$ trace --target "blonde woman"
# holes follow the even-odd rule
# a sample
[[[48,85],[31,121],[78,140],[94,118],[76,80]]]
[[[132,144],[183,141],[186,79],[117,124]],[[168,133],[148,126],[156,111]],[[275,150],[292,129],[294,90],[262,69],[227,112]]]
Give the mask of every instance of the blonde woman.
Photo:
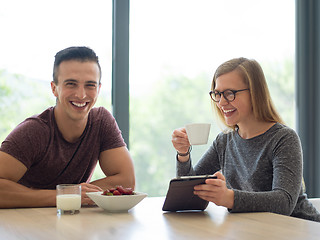
[[[258,62],[244,58],[237,58],[228,61],[219,66],[214,75],[210,95],[212,101],[219,117],[230,130],[219,134],[210,147],[197,164],[193,168],[190,153],[190,146],[186,132],[184,128],[174,130],[172,137],[172,143],[177,152],[177,176],[215,174],[217,179],[206,179],[206,184],[195,186],[194,193],[203,199],[228,208],[230,212],[272,212],[316,221],[320,221],[320,214],[307,199],[302,187],[302,152],[300,140],[296,132],[285,125],[273,105],[262,69]]]

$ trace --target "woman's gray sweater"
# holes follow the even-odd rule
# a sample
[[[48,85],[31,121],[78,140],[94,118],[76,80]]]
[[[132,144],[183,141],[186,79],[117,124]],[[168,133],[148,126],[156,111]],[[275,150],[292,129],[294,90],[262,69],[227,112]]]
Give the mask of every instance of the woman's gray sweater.
[[[234,190],[234,207],[228,211],[235,212],[270,212],[297,217],[320,222],[320,214],[307,199],[306,195],[303,191],[302,176],[302,153],[300,140],[295,131],[281,124],[277,123],[263,134],[250,139],[244,139],[240,137],[237,131],[219,134],[216,139],[193,169],[191,159],[184,163],[177,161],[177,176],[190,175],[202,175],[211,174],[221,170],[226,179],[227,187]]]

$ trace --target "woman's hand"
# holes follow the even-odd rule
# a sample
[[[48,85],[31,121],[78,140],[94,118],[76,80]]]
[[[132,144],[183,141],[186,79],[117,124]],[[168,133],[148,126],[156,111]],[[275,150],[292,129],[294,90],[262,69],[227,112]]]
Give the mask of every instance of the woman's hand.
[[[216,178],[218,179],[207,179],[205,184],[198,185],[194,187],[194,194],[205,200],[212,202],[219,206],[223,206],[232,209],[234,204],[234,191],[230,189],[227,188],[225,178],[222,173],[218,172],[217,172],[213,175],[218,177]]]
[[[172,143],[177,152],[183,154],[187,153],[189,149],[190,145],[186,131],[186,129],[184,128],[175,129],[172,135]],[[189,158],[189,156],[178,156],[179,161],[184,162],[188,160]]]
[[[104,191],[101,188],[95,185],[87,183],[81,183],[81,201],[82,205],[92,205],[96,204],[86,195],[86,192],[95,192]]]

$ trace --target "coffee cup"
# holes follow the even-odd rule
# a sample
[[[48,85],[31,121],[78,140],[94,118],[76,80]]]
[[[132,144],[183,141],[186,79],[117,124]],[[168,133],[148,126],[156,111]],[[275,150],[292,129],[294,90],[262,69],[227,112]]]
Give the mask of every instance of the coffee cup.
[[[188,137],[190,145],[202,145],[207,144],[210,131],[211,124],[209,123],[195,123],[191,124],[187,124],[185,127]]]

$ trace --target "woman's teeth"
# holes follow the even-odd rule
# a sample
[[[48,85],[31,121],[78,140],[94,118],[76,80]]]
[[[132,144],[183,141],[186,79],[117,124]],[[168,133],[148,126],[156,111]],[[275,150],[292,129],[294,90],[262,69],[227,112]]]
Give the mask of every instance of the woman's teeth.
[[[230,112],[234,111],[234,109],[232,110],[223,110],[224,113],[230,113]]]

